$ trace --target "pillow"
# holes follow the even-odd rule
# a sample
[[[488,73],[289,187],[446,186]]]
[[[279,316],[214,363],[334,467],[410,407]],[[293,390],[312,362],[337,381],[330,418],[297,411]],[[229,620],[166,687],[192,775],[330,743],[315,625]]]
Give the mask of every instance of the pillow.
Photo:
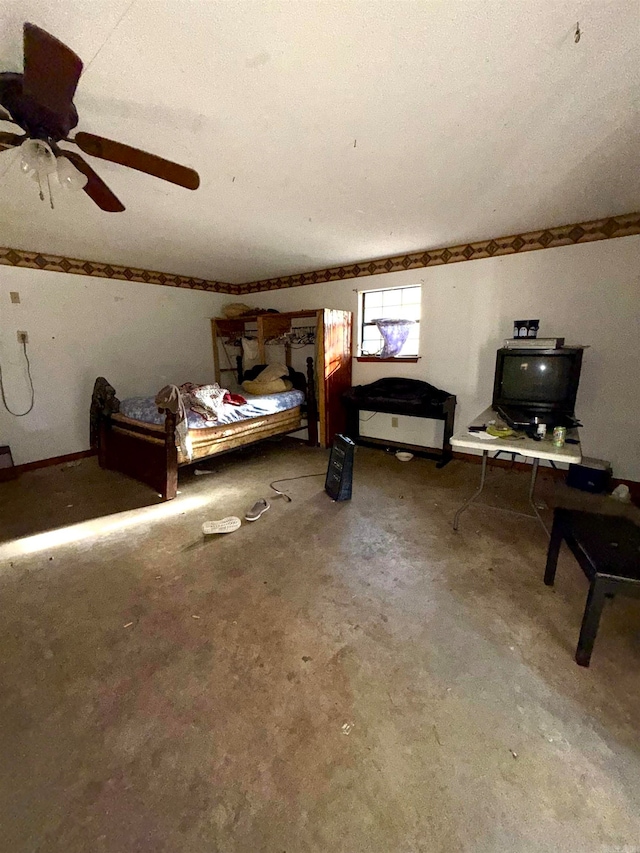
[[[295,371],[293,367],[288,367],[288,378],[292,383],[294,389],[301,391],[306,394],[307,386],[305,375],[303,373]],[[243,371],[243,376],[244,380],[255,380],[259,375],[268,365],[260,364]]]
[[[288,376],[289,370],[285,364],[280,363],[268,364],[264,369],[256,378],[258,382],[270,382],[273,380]]]
[[[258,380],[246,380],[242,383],[242,387],[247,393],[255,395],[268,395],[291,390],[293,386],[289,380],[285,380],[281,378],[277,378],[267,382],[262,382]]]
[[[256,365],[260,361],[259,354],[259,348],[258,341],[252,338],[242,337],[241,343],[242,345],[242,352],[243,364],[250,368]]]

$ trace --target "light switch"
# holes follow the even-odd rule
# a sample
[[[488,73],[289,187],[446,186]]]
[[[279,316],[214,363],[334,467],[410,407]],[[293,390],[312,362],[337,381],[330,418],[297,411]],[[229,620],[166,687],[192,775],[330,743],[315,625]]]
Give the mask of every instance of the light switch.
[[[20,296],[19,292],[10,292],[10,297],[11,303],[15,304],[19,304],[20,302]]]

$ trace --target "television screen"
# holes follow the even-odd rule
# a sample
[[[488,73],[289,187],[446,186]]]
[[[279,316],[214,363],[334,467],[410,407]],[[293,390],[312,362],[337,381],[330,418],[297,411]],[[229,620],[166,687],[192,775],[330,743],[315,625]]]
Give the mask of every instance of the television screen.
[[[516,352],[505,355],[503,366],[500,396],[503,401],[526,401],[532,403],[560,404],[566,401],[571,394],[572,384],[571,380],[573,363],[572,356],[556,355],[552,356],[532,353]]]

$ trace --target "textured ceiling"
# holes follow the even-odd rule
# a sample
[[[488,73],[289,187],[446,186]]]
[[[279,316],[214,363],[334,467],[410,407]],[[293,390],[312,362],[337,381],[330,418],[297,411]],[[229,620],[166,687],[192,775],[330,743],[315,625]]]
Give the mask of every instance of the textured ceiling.
[[[112,164],[91,161],[128,208],[124,214],[103,214],[83,195],[57,194],[55,211],[39,201],[36,187],[13,166],[0,180],[0,244],[232,282],[242,282],[600,217],[640,209],[640,172],[638,168],[640,0],[425,0],[245,2],[234,0],[11,0],[0,0],[0,69],[21,70],[21,24],[28,19],[57,35],[82,57],[86,66],[76,97],[82,130],[103,134],[197,168],[203,183],[194,193]],[[573,36],[578,19],[583,36],[577,44]]]

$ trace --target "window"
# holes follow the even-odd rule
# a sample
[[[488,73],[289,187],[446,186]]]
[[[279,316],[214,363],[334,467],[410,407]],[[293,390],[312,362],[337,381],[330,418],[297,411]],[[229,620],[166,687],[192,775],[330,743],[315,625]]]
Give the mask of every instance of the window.
[[[421,284],[402,287],[398,287],[360,292],[360,325],[359,358],[386,358],[393,360],[409,358],[413,360],[417,359],[419,352],[419,329],[421,305]],[[406,341],[395,355],[384,355],[385,341],[376,320],[406,320],[411,322],[401,335],[407,334]],[[391,346],[391,352],[400,344],[397,339],[398,329],[397,323],[393,335],[397,346]]]

